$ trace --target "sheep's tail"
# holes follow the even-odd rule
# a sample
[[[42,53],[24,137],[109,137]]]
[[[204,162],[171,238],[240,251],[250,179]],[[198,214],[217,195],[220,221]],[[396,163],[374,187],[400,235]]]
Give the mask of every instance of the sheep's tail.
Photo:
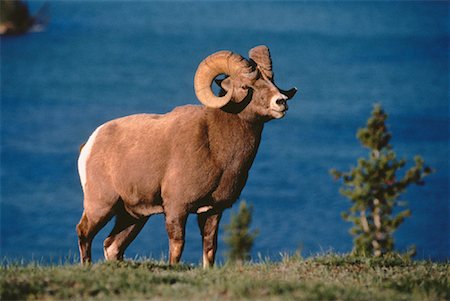
[[[79,152],[81,153],[82,150],[86,144],[86,142],[82,143],[79,147]]]

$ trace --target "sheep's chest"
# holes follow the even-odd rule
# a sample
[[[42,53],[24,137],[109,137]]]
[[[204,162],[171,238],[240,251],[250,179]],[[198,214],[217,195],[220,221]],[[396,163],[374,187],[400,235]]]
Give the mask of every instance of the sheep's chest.
[[[226,207],[230,207],[234,203],[241,193],[246,183],[248,176],[248,172],[253,162],[256,153],[256,149],[247,149],[246,153],[241,151],[234,157],[234,159],[223,172],[221,176],[217,187],[212,194],[212,198],[215,204],[220,204]]]

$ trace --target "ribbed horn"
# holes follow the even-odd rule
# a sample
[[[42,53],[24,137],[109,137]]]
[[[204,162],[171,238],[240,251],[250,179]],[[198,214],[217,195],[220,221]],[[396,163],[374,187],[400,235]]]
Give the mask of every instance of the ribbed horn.
[[[272,62],[270,54],[270,52],[267,46],[263,45],[252,48],[249,52],[249,58],[253,60],[257,65],[257,66],[261,73],[270,79],[274,78],[273,77],[272,66]]]
[[[242,77],[242,79],[251,79],[252,75],[252,68],[248,61],[241,56],[230,51],[220,51],[209,56],[200,63],[197,69],[194,79],[194,87],[196,95],[200,102],[204,104],[205,106],[213,108],[220,108],[227,104],[231,100],[233,93],[233,89],[231,89],[222,97],[215,96],[211,88],[211,85],[215,77],[221,74],[225,74],[231,77]]]

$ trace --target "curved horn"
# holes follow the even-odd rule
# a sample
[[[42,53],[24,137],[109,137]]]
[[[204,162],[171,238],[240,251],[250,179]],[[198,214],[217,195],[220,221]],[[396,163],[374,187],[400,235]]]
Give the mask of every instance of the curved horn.
[[[297,88],[293,87],[295,88],[293,88],[289,90],[285,90],[279,89],[280,93],[281,93],[287,97],[289,99],[293,98],[297,91]]]
[[[215,77],[221,74],[225,74],[231,77],[242,77],[243,80],[247,79],[251,81],[253,76],[252,72],[252,68],[247,60],[246,60],[241,56],[230,51],[220,51],[209,56],[200,63],[197,69],[194,79],[194,86],[196,95],[200,102],[204,104],[205,106],[213,108],[220,108],[227,104],[230,101],[233,94],[233,89],[231,89],[222,97],[215,96],[211,88],[211,85]]]
[[[272,66],[272,62],[270,54],[270,52],[267,46],[263,45],[252,48],[249,52],[249,58],[253,60],[257,65],[261,73],[270,79],[274,78],[273,77]]]

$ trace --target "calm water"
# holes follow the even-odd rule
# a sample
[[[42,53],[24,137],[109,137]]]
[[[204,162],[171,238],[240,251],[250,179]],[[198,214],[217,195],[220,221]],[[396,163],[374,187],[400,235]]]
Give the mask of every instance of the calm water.
[[[300,91],[292,102],[286,118],[266,124],[260,149],[241,197],[254,204],[254,227],[261,231],[252,253],[277,259],[280,252],[293,252],[300,247],[305,256],[332,249],[338,252],[351,251],[352,239],[348,232],[350,225],[341,219],[340,212],[349,207],[349,201],[338,194],[339,185],[327,174],[330,168],[347,169],[366,153],[355,138],[356,128],[364,126],[374,102],[380,102],[390,115],[389,125],[394,137],[392,143],[399,156],[409,158],[419,153],[436,171],[423,187],[411,187],[405,197],[413,213],[396,232],[397,248],[403,250],[413,243],[417,246],[418,258],[446,259],[450,257],[448,220],[449,194],[448,19],[448,3],[397,2],[348,2],[344,3],[262,2],[221,3],[209,2],[125,2],[50,1],[51,21],[46,31],[1,39],[1,256],[17,258],[56,258],[78,253],[75,228],[82,211],[82,194],[76,170],[78,147],[98,125],[113,118],[139,112],[164,113],[179,105],[197,103],[193,90],[193,76],[199,61],[217,50],[228,49],[246,55],[249,49],[260,44],[267,44],[271,49],[277,83],[283,88],[298,87]],[[127,257],[139,255],[159,258],[168,251],[163,216],[153,216],[128,250]],[[201,243],[195,217],[188,220],[187,240],[183,261],[198,263],[201,257]],[[94,260],[102,258],[102,242],[112,228],[109,224],[94,240]],[[43,3],[36,1],[29,4],[34,11]],[[229,214],[236,206],[224,215],[222,225],[229,222]],[[221,256],[226,247],[221,243],[218,250]]]

